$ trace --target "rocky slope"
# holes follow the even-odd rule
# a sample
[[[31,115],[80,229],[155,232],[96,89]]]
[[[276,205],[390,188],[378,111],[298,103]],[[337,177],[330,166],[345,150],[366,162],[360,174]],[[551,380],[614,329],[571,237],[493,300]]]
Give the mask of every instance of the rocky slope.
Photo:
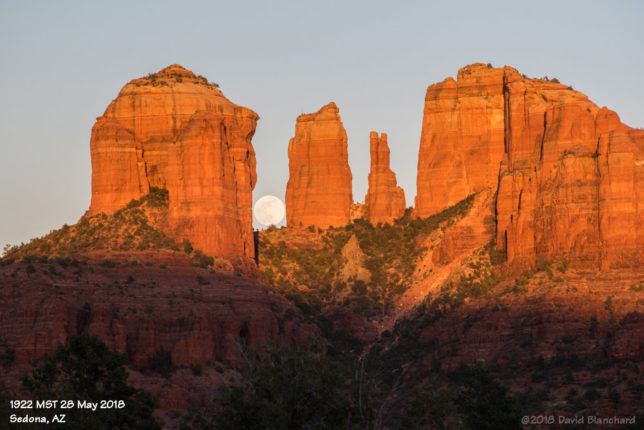
[[[151,187],[167,189],[169,193],[169,215],[164,230],[179,239],[188,239],[207,254],[250,259],[254,256],[251,207],[252,193],[256,180],[254,151],[251,142],[259,116],[249,109],[238,106],[226,99],[217,86],[178,65],[172,65],[155,74],[131,81],[123,87],[118,96],[97,120],[92,132],[91,144],[92,168],[92,197],[90,213],[111,213],[147,193]]]
[[[367,210],[367,216],[369,221],[374,224],[391,222],[395,219],[401,217],[405,211],[405,197],[403,188],[397,186],[395,173],[390,168],[390,152],[387,140],[387,133],[382,133],[379,137],[377,132],[370,132],[370,141],[371,167],[368,179],[369,183],[368,193],[365,198],[365,203]]]
[[[418,216],[433,214],[472,193],[488,188],[498,193],[496,208],[497,245],[507,249],[509,261],[528,264],[564,256],[580,267],[614,268],[638,266],[644,261],[643,205],[644,131],[632,129],[622,124],[615,113],[595,105],[584,95],[554,80],[526,78],[510,67],[499,69],[475,63],[458,71],[457,80],[449,78],[428,88],[419,156],[416,207]]]
[[[158,399],[163,414],[198,406],[219,385],[227,381],[243,363],[240,344],[272,341],[284,345],[306,344],[319,333],[317,328],[306,322],[298,309],[265,284],[224,271],[217,272],[195,266],[187,255],[171,250],[150,250],[146,251],[94,251],[75,258],[38,259],[32,258],[0,266],[0,356],[10,351],[12,360],[4,370],[4,379],[14,391],[20,389],[19,378],[28,371],[32,362],[55,350],[58,344],[65,345],[73,334],[85,333],[96,334],[111,348],[126,354],[132,382],[136,385],[148,389]]]
[[[332,101],[315,113],[301,115],[297,118],[294,137],[290,140],[288,148],[289,166],[289,180],[287,185],[286,198],[287,224],[292,227],[313,225],[322,228],[345,225],[349,222],[352,202],[352,175],[348,164],[347,137],[339,113],[339,109]]]
[[[396,386],[399,394],[386,403],[386,428],[398,428],[402,420],[401,414],[423,389],[432,393],[425,401],[425,411],[435,404],[448,411],[451,404],[447,378],[457,378],[463,365],[485,368],[510,390],[520,404],[521,415],[554,415],[558,425],[559,417],[615,416],[641,419],[643,388],[641,376],[644,370],[642,334],[644,329],[643,271],[606,271],[601,273],[577,271],[560,266],[542,266],[538,272],[528,272],[517,278],[498,279],[486,288],[463,277],[451,287],[436,291],[415,311],[400,319],[392,330],[384,333],[378,345],[372,348],[372,373],[382,372],[400,377]],[[523,428],[563,428],[567,426],[528,426]],[[434,409],[433,418],[440,420],[444,413]],[[455,417],[448,412],[447,421]]]

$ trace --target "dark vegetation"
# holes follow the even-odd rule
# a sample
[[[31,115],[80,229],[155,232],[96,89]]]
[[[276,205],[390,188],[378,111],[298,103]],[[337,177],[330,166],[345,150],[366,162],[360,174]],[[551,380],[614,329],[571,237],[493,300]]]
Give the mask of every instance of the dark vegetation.
[[[241,381],[231,386],[222,386],[217,393],[219,400],[218,405],[205,413],[192,413],[184,424],[183,428],[233,430],[246,429],[346,429],[351,419],[349,400],[346,395],[348,388],[346,371],[339,362],[327,358],[316,348],[301,350],[266,345],[256,349],[243,348],[246,365]]]
[[[15,350],[7,346],[4,342],[0,342],[0,367],[5,369],[10,367],[13,365],[15,357]]]
[[[17,424],[10,424],[10,415],[15,412],[10,405],[10,401],[15,400],[18,398],[15,394],[8,390],[2,377],[0,374],[0,420],[7,428],[12,430],[20,428],[26,428],[21,425]]]
[[[110,430],[114,428],[123,429],[160,429],[161,425],[152,415],[156,405],[151,396],[144,391],[126,384],[128,375],[125,369],[126,355],[109,350],[99,338],[89,335],[80,335],[71,337],[69,347],[59,346],[53,355],[47,355],[38,366],[34,368],[30,375],[23,376],[23,387],[37,400],[66,400],[96,402],[103,400],[124,400],[123,408],[107,408],[94,411],[75,407],[63,410],[47,410],[44,414],[60,413],[65,413],[67,421],[66,429],[83,429]]]
[[[148,369],[155,373],[156,373],[165,378],[169,378],[176,370],[176,366],[172,362],[171,354],[166,351],[159,351],[149,359],[148,364]]]
[[[263,345],[255,348],[243,348],[243,355],[247,365],[239,381],[231,386],[222,386],[216,392],[217,401],[206,411],[194,411],[188,414],[182,425],[182,429],[326,429],[372,429],[389,428],[412,429],[443,428],[479,428],[483,429],[520,428],[519,402],[485,368],[463,366],[446,376],[430,372],[424,375],[425,383],[414,388],[414,382],[402,375],[392,378],[385,374],[386,369],[366,369],[365,361],[325,356],[319,348],[297,349]]]
[[[435,374],[432,383],[413,391],[410,401],[405,409],[405,414],[400,428],[404,429],[451,428],[462,428],[486,430],[507,429],[521,429],[522,406],[518,399],[508,394],[508,390],[495,379],[490,372],[480,366],[468,367],[462,365],[459,369],[444,376]]]
[[[133,84],[138,87],[149,84],[155,87],[160,86],[170,86],[172,81],[179,82],[183,82],[184,76],[178,73],[166,74],[168,73],[149,73],[146,77],[132,81]],[[188,78],[193,83],[218,88],[219,84],[213,82],[209,82],[208,79],[201,75],[197,75],[193,78]]]

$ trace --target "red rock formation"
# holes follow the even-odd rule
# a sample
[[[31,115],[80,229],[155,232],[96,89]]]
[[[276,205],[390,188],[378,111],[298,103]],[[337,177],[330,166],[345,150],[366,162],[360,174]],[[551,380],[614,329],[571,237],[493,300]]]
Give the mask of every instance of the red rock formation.
[[[459,70],[456,81],[450,77],[440,83],[427,87],[418,163],[417,194],[415,201],[415,213],[421,217],[432,215],[458,202],[471,194],[493,185],[497,181],[499,165],[504,153],[503,69],[488,68],[482,65],[473,65]]]
[[[96,212],[112,212],[126,205],[130,200],[138,198],[149,192],[149,184],[145,174],[145,165],[141,143],[137,141],[131,131],[122,126],[119,122],[111,118],[99,117],[92,130],[90,149],[92,157],[92,195],[91,208],[97,208]]]
[[[162,351],[170,352],[174,364],[188,366],[192,364],[204,365],[210,361],[225,361],[237,366],[243,363],[235,342],[273,340],[286,344],[304,342],[306,337],[318,333],[313,326],[297,321],[300,313],[297,308],[253,279],[216,273],[194,267],[188,256],[171,252],[130,252],[126,253],[90,256],[89,261],[56,267],[56,274],[34,277],[25,273],[26,262],[1,267],[0,275],[3,280],[14,270],[21,287],[18,294],[9,294],[7,288],[0,289],[0,328],[3,343],[15,350],[15,364],[27,364],[54,350],[59,343],[65,344],[71,335],[85,332],[98,335],[109,347],[128,354],[128,362],[136,368],[147,368],[151,357]],[[46,265],[34,263],[38,271],[43,272]],[[288,310],[295,318],[284,318],[282,314]],[[65,288],[65,295],[55,292],[61,288]],[[107,260],[112,263],[109,267],[102,263]]]
[[[642,263],[644,250],[644,131],[624,128],[600,134],[597,155],[600,182],[599,189],[599,226],[602,268],[631,266],[635,266]]]
[[[234,369],[246,364],[239,347],[240,343],[269,342],[287,346],[303,346],[321,335],[318,328],[306,320],[297,307],[255,279],[217,273],[194,267],[188,257],[179,253],[158,250],[151,252],[97,253],[83,256],[72,263],[32,262],[37,277],[26,272],[27,263],[0,264],[0,357],[10,351],[14,360],[7,366],[2,367],[2,380],[16,393],[20,388],[20,378],[31,371],[31,363],[54,351],[59,344],[67,344],[71,335],[82,333],[95,334],[110,347],[126,354],[130,384],[150,391],[159,401],[161,413],[203,406],[214,388],[227,381]],[[173,364],[180,367],[168,378],[163,378],[153,370],[152,359],[160,353],[168,353]],[[8,279],[21,287],[13,289]],[[192,369],[199,368],[203,372],[195,373]]]
[[[90,213],[111,212],[122,207],[132,199],[146,194],[151,186],[169,189],[169,215],[166,228],[168,232],[179,239],[189,239],[196,247],[211,255],[253,258],[251,199],[256,179],[254,151],[251,142],[258,117],[252,110],[235,105],[225,98],[217,86],[176,64],[147,77],[133,80],[125,85],[94,126],[91,143],[92,167],[92,197]]]
[[[622,377],[613,376],[620,359],[641,363],[644,352],[644,317],[637,302],[639,293],[629,289],[629,285],[642,279],[643,271],[620,270],[582,275],[564,273],[565,284],[550,280],[543,271],[525,287],[529,292],[525,294],[506,294],[494,301],[487,299],[475,299],[429,325],[424,314],[420,314],[419,334],[414,338],[419,348],[428,348],[428,354],[408,368],[409,381],[421,380],[428,369],[440,368],[445,373],[464,364],[475,365],[480,362],[489,368],[505,369],[509,366],[521,370],[497,373],[503,384],[514,390],[540,390],[542,383],[555,378],[547,378],[537,381],[534,375],[544,369],[569,372],[571,376],[559,379],[560,383],[552,392],[552,404],[570,406],[563,397],[573,388],[579,391],[586,383],[604,378],[617,385]],[[624,403],[607,403],[608,408],[625,408],[624,412],[636,415],[641,408],[641,400],[629,393],[623,396]],[[608,359],[611,364],[603,366],[594,365]],[[622,379],[638,378],[636,372]],[[638,399],[631,403],[630,398]]]
[[[238,108],[239,116],[223,116],[213,112],[201,111],[193,115],[175,144],[168,149],[168,160],[167,185],[169,193],[169,218],[170,230],[176,236],[189,239],[193,244],[216,255],[236,256],[240,254],[250,258],[254,256],[252,229],[252,192],[256,179],[254,153],[250,141],[256,122],[256,114],[245,108]]]
[[[387,135],[383,132],[379,138],[377,132],[371,131],[370,136],[371,169],[369,175],[369,188],[365,200],[369,220],[372,224],[387,223],[403,215],[406,208],[404,190],[397,186],[395,173],[390,168],[390,151],[387,142]]]
[[[295,136],[290,140],[288,149],[290,177],[287,186],[286,198],[287,222],[289,226],[315,226],[323,228],[346,225],[349,221],[352,201],[352,175],[348,164],[347,137],[336,104],[331,102],[315,113],[299,115],[296,122]]]
[[[621,124],[616,114],[604,108],[600,109],[584,95],[555,81],[524,78],[513,68],[493,69],[481,64],[475,64],[459,70],[457,82],[450,78],[428,88],[419,157],[417,212],[419,216],[427,216],[453,204],[471,193],[487,188],[497,190],[497,244],[507,248],[509,261],[533,262],[565,256],[578,265],[604,268],[644,264],[643,204],[644,186],[644,133]]]

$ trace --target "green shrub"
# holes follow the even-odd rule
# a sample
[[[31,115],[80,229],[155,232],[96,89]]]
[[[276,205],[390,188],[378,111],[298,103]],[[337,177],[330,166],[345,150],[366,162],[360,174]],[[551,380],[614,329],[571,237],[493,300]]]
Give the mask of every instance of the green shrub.
[[[202,366],[198,364],[194,365],[192,365],[191,368],[192,374],[195,376],[199,376],[203,374]]]
[[[6,346],[0,346],[0,366],[6,369],[12,366],[15,360],[15,350]]]
[[[500,265],[507,262],[507,251],[504,249],[496,249],[496,237],[493,237],[491,241],[486,245],[485,249],[488,255],[491,264],[495,266]]]
[[[148,367],[149,369],[165,378],[169,378],[171,374],[175,372],[176,368],[172,361],[170,353],[166,351],[162,350],[158,352],[148,360]]]
[[[191,243],[188,239],[184,239],[183,244],[183,249],[186,254],[190,254],[192,253],[194,249]]]
[[[195,265],[204,268],[215,265],[214,264],[214,258],[211,256],[205,254],[200,250],[194,250],[192,256],[193,254],[193,261]]]
[[[593,403],[597,401],[602,397],[601,393],[597,390],[595,389],[589,389],[583,396],[585,400],[591,403]]]
[[[644,281],[641,281],[637,284],[633,284],[630,286],[630,290],[636,292],[640,292],[644,290]]]

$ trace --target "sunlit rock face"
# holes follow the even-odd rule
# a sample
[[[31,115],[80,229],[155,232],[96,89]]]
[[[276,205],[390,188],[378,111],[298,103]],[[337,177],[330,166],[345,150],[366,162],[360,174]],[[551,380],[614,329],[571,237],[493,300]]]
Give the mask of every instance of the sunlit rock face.
[[[293,227],[314,225],[322,228],[345,225],[349,222],[352,202],[352,175],[348,163],[347,136],[340,117],[338,108],[332,101],[315,113],[300,115],[296,121],[295,136],[290,140],[288,149],[289,163],[289,178],[286,194],[287,224]]]
[[[474,193],[490,188],[497,192],[496,213],[497,246],[507,248],[509,261],[524,261],[529,263],[563,257],[580,266],[607,268],[642,265],[644,258],[644,131],[632,129],[622,124],[614,112],[598,107],[583,94],[554,80],[528,79],[510,67],[494,68],[481,64],[474,64],[459,70],[457,80],[450,78],[427,89],[418,167],[416,213],[420,216],[431,215]]]
[[[169,193],[169,211],[166,228],[177,239],[189,239],[195,247],[213,255],[252,258],[254,254],[252,234],[252,190],[256,182],[255,155],[251,142],[259,116],[254,111],[231,103],[215,85],[178,65],[172,65],[155,74],[131,81],[123,87],[116,99],[110,103],[103,116],[98,118],[92,132],[91,145],[92,167],[92,196],[90,213],[113,212],[129,202],[149,192],[150,187],[166,188]]]
[[[369,188],[365,200],[368,218],[372,224],[385,223],[389,223],[395,219],[403,215],[405,210],[405,198],[404,191],[401,187],[397,186],[396,175],[390,168],[390,152],[387,140],[387,134],[383,133],[379,136],[377,132],[370,132],[370,141],[371,167],[368,179],[369,183]]]
[[[429,87],[426,94],[418,164],[417,191],[414,210],[421,218],[438,212],[462,200],[470,194],[491,186],[497,182],[499,165],[504,155],[503,69],[492,69],[478,64],[461,69],[458,73],[458,80],[450,78]]]

